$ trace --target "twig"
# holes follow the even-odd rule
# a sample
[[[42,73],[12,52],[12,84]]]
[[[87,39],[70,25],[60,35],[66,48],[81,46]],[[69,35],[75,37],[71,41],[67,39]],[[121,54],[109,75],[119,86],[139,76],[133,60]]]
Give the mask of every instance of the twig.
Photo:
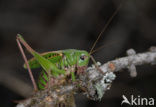
[[[137,73],[136,74],[136,70],[135,66],[139,65],[148,64],[155,64],[156,60],[156,47],[152,47],[149,52],[142,53],[136,54],[136,52],[132,49],[128,50],[127,52],[128,56],[126,57],[119,58],[108,62],[100,66],[100,68],[105,74],[106,75],[102,75],[94,66],[88,68],[86,73],[83,75],[78,78],[80,78],[78,84],[79,82],[80,87],[76,87],[78,86],[74,84],[67,84],[63,86],[58,86],[56,89],[52,88],[49,90],[40,91],[38,92],[33,96],[25,101],[18,104],[17,107],[26,107],[30,106],[37,107],[41,107],[44,105],[50,105],[46,107],[48,107],[52,106],[52,107],[56,104],[56,100],[60,100],[60,95],[68,94],[72,92],[76,92],[79,93],[80,91],[84,94],[89,98],[95,100],[100,100],[103,96],[106,91],[109,90],[112,83],[112,82],[115,78],[116,77],[114,73],[123,69],[129,69],[131,78],[132,77],[135,77]]]

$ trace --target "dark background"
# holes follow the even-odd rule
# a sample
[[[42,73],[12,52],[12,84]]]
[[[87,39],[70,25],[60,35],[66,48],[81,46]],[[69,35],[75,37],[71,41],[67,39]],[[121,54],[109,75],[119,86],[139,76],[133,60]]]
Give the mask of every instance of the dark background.
[[[26,70],[24,70],[22,66],[24,62],[18,49],[16,42],[16,34],[18,33],[22,34],[25,39],[33,48],[39,52],[43,52],[64,49],[83,49],[89,51],[97,37],[114,11],[118,8],[121,2],[122,7],[96,45],[95,49],[103,45],[105,46],[94,54],[96,61],[104,63],[115,58],[125,56],[126,50],[130,48],[135,49],[137,53],[147,51],[150,46],[156,45],[156,0],[123,0],[124,2],[117,0],[35,0],[0,0],[0,107],[11,107],[15,106],[14,100],[20,100],[29,97],[32,92],[32,85],[28,74]],[[156,80],[156,66],[146,65],[141,66],[137,67],[138,75],[136,78],[130,78],[128,70],[123,70],[123,72],[117,74],[117,78],[112,85],[111,90],[106,93],[101,101],[92,101],[81,95],[75,95],[76,99],[77,107],[120,107],[123,93],[128,97],[132,94],[136,96],[141,95],[141,97],[151,98],[150,97],[156,98],[156,88],[155,84]],[[34,70],[35,77],[37,77],[39,70]],[[26,53],[30,59],[31,56],[26,51]]]

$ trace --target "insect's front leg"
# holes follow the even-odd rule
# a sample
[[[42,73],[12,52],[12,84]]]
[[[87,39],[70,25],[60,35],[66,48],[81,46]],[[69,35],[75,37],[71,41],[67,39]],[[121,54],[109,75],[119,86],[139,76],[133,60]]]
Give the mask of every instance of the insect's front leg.
[[[92,60],[95,65],[95,67],[98,71],[104,75],[105,73],[100,69],[95,60],[93,57],[93,56],[90,55],[90,56]]]

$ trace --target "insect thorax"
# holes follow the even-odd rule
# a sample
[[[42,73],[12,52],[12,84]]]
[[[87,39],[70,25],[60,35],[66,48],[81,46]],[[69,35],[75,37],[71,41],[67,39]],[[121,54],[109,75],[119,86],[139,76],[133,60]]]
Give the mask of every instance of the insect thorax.
[[[90,57],[89,53],[87,51],[81,50],[71,49],[67,49],[69,50],[64,50],[63,52],[63,56],[61,62],[60,60],[60,65],[61,69],[73,67],[79,67],[88,66],[89,61]]]

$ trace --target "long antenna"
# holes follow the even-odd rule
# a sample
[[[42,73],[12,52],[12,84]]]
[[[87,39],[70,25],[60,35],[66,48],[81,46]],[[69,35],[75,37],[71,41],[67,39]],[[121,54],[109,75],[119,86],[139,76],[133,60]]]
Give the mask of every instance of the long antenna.
[[[102,35],[105,31],[108,26],[114,17],[118,12],[121,7],[121,3],[119,6],[112,15],[109,19],[104,27],[98,36],[98,37],[94,43],[89,53],[90,54],[91,54],[93,50],[96,45],[96,44]]]

